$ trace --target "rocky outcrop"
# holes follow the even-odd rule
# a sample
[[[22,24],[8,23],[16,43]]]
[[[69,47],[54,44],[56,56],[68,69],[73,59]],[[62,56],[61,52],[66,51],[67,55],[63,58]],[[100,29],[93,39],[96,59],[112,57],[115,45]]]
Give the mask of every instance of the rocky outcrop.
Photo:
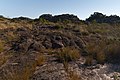
[[[53,32],[54,30],[49,31],[51,32],[47,31],[49,32],[45,31],[48,29],[46,27],[46,30],[44,31],[41,29],[43,29],[42,27],[38,27],[38,29],[31,30],[26,28],[25,29],[23,28],[19,28],[15,30],[15,34],[19,36],[18,37],[17,40],[13,41],[11,41],[12,46],[12,50],[13,49],[17,51],[26,52],[30,50],[31,49],[36,50],[34,51],[46,48],[47,49],[51,48],[56,49],[64,47],[70,46],[74,47],[78,49],[81,49],[85,47],[85,45],[81,38],[76,36],[75,34],[72,34],[72,36],[70,35],[66,35],[70,32],[68,31],[65,32],[67,33]]]
[[[101,37],[102,36],[98,37],[98,35],[93,34],[91,34],[95,36],[81,36],[81,32],[78,30],[74,30],[71,28],[65,29],[61,29],[53,28],[56,26],[52,25],[41,25],[37,26],[32,26],[32,28],[24,27],[22,27],[14,29],[13,28],[9,29],[1,30],[0,37],[1,39],[6,41],[7,45],[4,46],[8,47],[10,48],[0,54],[1,56],[2,54],[6,55],[10,54],[10,58],[1,66],[0,67],[0,80],[6,80],[7,76],[12,76],[13,77],[18,74],[12,74],[13,72],[11,71],[14,71],[20,73],[20,78],[21,78],[21,75],[25,73],[23,69],[25,68],[26,70],[26,65],[29,69],[27,74],[29,74],[29,70],[33,68],[35,69],[33,70],[32,70],[29,76],[29,80],[70,80],[72,76],[72,79],[74,80],[78,79],[79,80],[120,80],[120,69],[119,64],[110,64],[106,63],[102,65],[103,64],[98,64],[96,60],[93,59],[93,64],[88,66],[85,65],[85,57],[87,54],[89,53],[84,51],[86,44],[86,42],[92,41],[90,42],[95,42],[94,40],[98,41]],[[78,52],[82,51],[81,52],[80,54],[85,56],[81,56],[80,59],[78,59],[74,61],[71,60],[65,64],[65,62],[61,62],[56,59],[58,57],[56,57],[57,52],[56,51],[54,55],[54,50],[62,50],[60,49],[64,47],[73,47],[73,49],[75,49],[79,50]],[[39,62],[43,61],[43,56],[46,58],[45,62],[39,65],[37,60],[41,61]],[[11,32],[13,32],[12,36],[15,36],[15,38],[8,35],[5,35]],[[42,59],[39,60],[38,57],[41,58],[42,55]],[[65,58],[67,58],[66,56],[65,54]],[[74,54],[76,51],[74,52],[73,50]],[[20,80],[24,80],[22,79],[20,79]],[[78,33],[80,34],[75,34]],[[71,54],[70,57],[72,56]],[[12,53],[12,57],[11,55]],[[33,64],[34,62],[34,66]]]

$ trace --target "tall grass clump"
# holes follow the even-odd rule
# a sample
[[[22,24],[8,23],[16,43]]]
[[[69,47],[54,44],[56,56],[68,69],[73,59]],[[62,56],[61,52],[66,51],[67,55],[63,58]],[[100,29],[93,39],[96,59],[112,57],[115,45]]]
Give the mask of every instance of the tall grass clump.
[[[106,61],[110,63],[120,63],[119,60],[120,62],[120,44],[112,44],[108,46],[106,52]]]
[[[80,58],[80,54],[78,50],[74,48],[64,47],[66,48],[62,48],[58,53],[57,51],[56,56],[60,62],[65,62],[63,61],[69,62],[70,61],[74,61]]]
[[[96,45],[95,43],[89,44],[86,46],[86,50],[88,54],[86,58],[86,60],[85,64],[88,65],[92,65],[93,64],[93,60],[96,60],[97,63],[103,64],[105,62],[106,58],[105,51],[104,53],[106,45],[104,43],[100,42],[101,43]]]

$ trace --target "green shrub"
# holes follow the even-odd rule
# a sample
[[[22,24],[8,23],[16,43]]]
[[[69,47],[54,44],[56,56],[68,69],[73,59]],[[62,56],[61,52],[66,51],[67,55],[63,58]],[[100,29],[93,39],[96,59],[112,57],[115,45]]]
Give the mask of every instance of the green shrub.
[[[43,18],[40,18],[39,21],[43,24],[49,24],[49,21]]]
[[[65,27],[61,25],[57,25],[53,27],[56,29],[63,29]]]

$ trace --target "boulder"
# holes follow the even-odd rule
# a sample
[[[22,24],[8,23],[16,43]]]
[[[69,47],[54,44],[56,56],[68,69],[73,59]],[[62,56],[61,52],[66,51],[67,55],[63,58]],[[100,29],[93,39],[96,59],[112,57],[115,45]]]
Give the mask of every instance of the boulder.
[[[52,47],[53,49],[57,48],[61,48],[64,47],[63,43],[58,41],[53,41],[52,43]]]

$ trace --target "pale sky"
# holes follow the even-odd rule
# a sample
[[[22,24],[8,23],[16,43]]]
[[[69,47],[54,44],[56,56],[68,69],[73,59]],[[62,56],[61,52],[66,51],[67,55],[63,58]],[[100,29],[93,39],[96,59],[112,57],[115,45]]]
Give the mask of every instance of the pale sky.
[[[119,16],[120,16],[120,0],[0,0],[0,15],[2,15],[6,17],[16,17],[23,16],[32,18],[36,18],[42,14],[51,14],[56,15],[61,14],[65,14],[70,13],[68,14],[73,14],[77,15],[80,19],[85,19],[89,17],[89,16],[95,12],[100,12],[107,15],[115,14]]]

